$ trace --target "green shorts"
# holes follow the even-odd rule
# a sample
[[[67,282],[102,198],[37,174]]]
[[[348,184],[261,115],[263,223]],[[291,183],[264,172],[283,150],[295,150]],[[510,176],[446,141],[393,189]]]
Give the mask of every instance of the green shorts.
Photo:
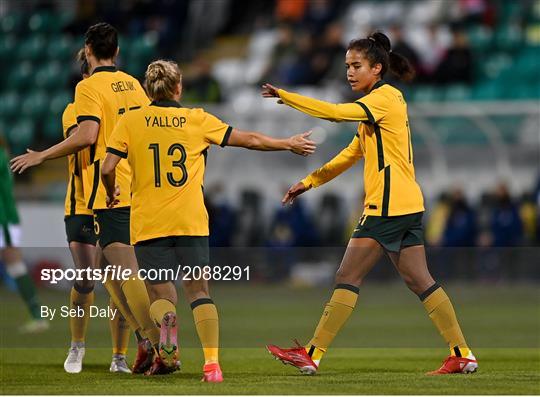
[[[70,215],[64,217],[66,234],[68,243],[73,242],[78,242],[86,244],[96,245],[97,240],[97,236],[94,229],[94,217],[91,215]]]
[[[120,208],[97,210],[94,211],[97,224],[96,226],[97,230],[96,231],[101,248],[104,248],[112,243],[118,242],[126,245],[130,245],[130,207],[124,207]]]
[[[350,238],[371,238],[377,241],[386,251],[395,252],[399,252],[401,248],[409,246],[424,245],[424,241],[422,221],[423,212],[398,216],[382,217],[384,216],[362,216],[360,222]]]
[[[173,236],[160,238],[139,242],[135,246],[135,252],[140,269],[144,269],[147,275],[147,281],[152,284],[159,284],[167,282],[173,282],[181,277],[183,268],[198,266],[202,267],[209,265],[209,241],[208,236]],[[167,269],[159,274],[159,277],[154,277],[156,271],[148,272],[152,269],[156,270]]]

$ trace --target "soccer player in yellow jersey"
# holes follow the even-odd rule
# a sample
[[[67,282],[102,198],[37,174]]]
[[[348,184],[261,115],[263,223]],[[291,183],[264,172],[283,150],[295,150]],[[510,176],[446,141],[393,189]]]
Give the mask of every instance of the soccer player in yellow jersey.
[[[152,101],[150,105],[126,114],[118,123],[108,143],[108,153],[102,168],[101,176],[107,191],[110,206],[119,205],[115,190],[119,163],[126,158],[133,172],[132,196],[131,240],[135,248],[140,267],[145,270],[157,269],[171,271],[156,280],[148,280],[152,303],[150,309],[151,317],[162,328],[158,356],[168,366],[174,366],[178,357],[178,350],[176,326],[176,312],[177,294],[173,280],[179,265],[204,267],[209,264],[208,237],[209,233],[208,216],[204,203],[203,184],[207,153],[211,145],[236,146],[265,151],[288,150],[301,155],[312,154],[316,145],[307,139],[309,132],[284,139],[275,139],[259,133],[243,131],[233,128],[202,109],[183,108],[179,103],[182,90],[180,70],[174,62],[159,60],[149,65],[146,72],[146,89]],[[216,308],[209,295],[208,280],[202,279],[182,282],[192,309],[197,331],[203,348],[205,360],[203,382],[221,382],[223,378],[218,359],[218,316]],[[120,186],[120,195],[125,194]]]
[[[87,208],[92,209],[95,217],[100,250],[98,250],[98,262],[102,268],[108,264],[130,269],[133,275],[139,270],[133,249],[130,245],[129,229],[131,172],[127,161],[122,161],[118,166],[118,184],[122,187],[117,208],[107,209],[104,189],[99,183],[100,168],[103,161],[108,140],[115,125],[124,114],[148,104],[149,101],[140,83],[133,77],[117,69],[114,63],[119,51],[117,29],[106,23],[99,23],[90,27],[85,34],[85,55],[90,67],[91,75],[77,84],[75,95],[75,110],[78,127],[76,131],[63,141],[41,152],[28,151],[29,153],[14,158],[11,162],[12,171],[19,173],[46,160],[65,156],[89,147],[89,158],[87,164],[82,165],[83,189]],[[148,370],[153,360],[153,346],[159,342],[159,330],[150,318],[148,310],[150,304],[144,281],[136,277],[125,280],[106,280],[105,287],[139,339],[139,348],[133,372],[138,373]]]
[[[94,230],[93,212],[86,206],[83,192],[82,173],[81,165],[89,155],[89,148],[68,156],[68,167],[69,179],[65,202],[65,225],[67,239],[76,269],[92,268],[95,263],[97,236]],[[85,343],[86,333],[89,317],[89,307],[94,303],[94,281],[85,278],[75,282],[70,292],[70,309],[81,308],[85,311],[83,316],[70,317],[71,346],[64,364],[65,371],[69,373],[79,373],[82,369],[82,363],[85,353]],[[129,327],[121,314],[117,314],[114,318],[109,319],[113,346],[113,356],[110,368],[111,372],[127,373],[131,372],[126,362],[126,356],[130,332]],[[62,117],[64,140],[78,128],[74,104],[69,102],[64,111]],[[90,77],[89,66],[82,48],[77,55],[77,59],[81,66],[81,74],[84,79]],[[110,305],[113,311],[116,307],[111,299]]]
[[[365,161],[364,184],[366,193],[363,216],[353,233],[335,279],[336,285],[312,338],[305,347],[282,349],[274,345],[267,345],[268,350],[277,358],[300,369],[304,374],[314,374],[324,353],[354,309],[362,281],[384,252],[388,254],[405,283],[421,300],[434,324],[450,348],[450,355],[439,369],[429,374],[465,373],[474,372],[478,365],[464,338],[451,303],[441,286],[434,281],[427,268],[421,219],[424,209],[422,193],[415,179],[410,131],[406,103],[401,92],[381,79],[388,70],[403,80],[413,76],[413,70],[405,58],[391,51],[390,41],[384,33],[376,32],[368,37],[350,42],[345,59],[348,80],[354,92],[364,92],[364,96],[353,103],[332,104],[285,91],[268,84],[263,85],[263,97],[279,97],[281,102],[312,116],[332,121],[360,121],[358,131],[349,146],[330,161],[290,188],[283,200],[283,204],[292,202],[294,198],[310,189],[326,183],[346,170],[363,157]]]

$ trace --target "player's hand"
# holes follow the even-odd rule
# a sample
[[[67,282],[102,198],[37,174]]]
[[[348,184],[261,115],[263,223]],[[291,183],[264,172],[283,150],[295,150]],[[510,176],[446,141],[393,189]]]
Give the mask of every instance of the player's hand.
[[[316,149],[316,143],[313,141],[308,139],[312,132],[311,130],[300,134],[295,135],[289,138],[290,151],[298,155],[307,156],[314,153]]]
[[[291,204],[292,204],[295,198],[301,194],[309,190],[302,182],[298,182],[289,188],[289,189],[285,195],[282,200],[282,205]]]
[[[28,168],[39,165],[44,161],[44,157],[42,153],[38,151],[34,151],[30,149],[27,149],[27,153],[16,157],[10,160],[10,167],[12,172],[21,174]]]
[[[115,188],[113,195],[114,196],[110,196],[108,193],[106,199],[106,204],[109,209],[113,208],[115,205],[119,203],[119,199],[117,198],[120,194],[120,189],[119,185],[116,185]]]
[[[272,85],[268,83],[266,83],[261,86],[263,90],[261,94],[264,98],[279,98],[279,96],[278,92],[279,88]],[[280,100],[279,99],[278,103],[281,104],[284,102]]]

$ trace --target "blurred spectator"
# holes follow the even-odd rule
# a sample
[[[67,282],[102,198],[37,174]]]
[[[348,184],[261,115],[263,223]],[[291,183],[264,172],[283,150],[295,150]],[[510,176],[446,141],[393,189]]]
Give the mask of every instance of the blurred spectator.
[[[224,188],[222,184],[217,184],[207,189],[207,193],[205,195],[205,203],[209,216],[209,224],[210,234],[209,241],[210,247],[230,247],[232,242],[233,233],[235,228],[237,216],[235,210],[229,203],[226,197]]]
[[[293,204],[277,208],[272,218],[268,239],[269,245],[288,245],[300,247],[310,247],[319,245],[319,236],[315,227],[314,221],[314,217],[304,204],[302,199],[295,199]]]
[[[285,79],[286,72],[291,68],[296,59],[296,55],[295,34],[292,27],[286,24],[283,24],[278,27],[277,42],[272,53],[267,71],[263,75],[261,83],[268,81],[273,82],[276,84],[283,84]]]
[[[298,22],[303,19],[306,11],[307,7],[308,0],[277,0],[276,5],[275,12],[278,22],[293,23]]]
[[[221,90],[218,82],[211,74],[211,65],[204,57],[198,56],[193,64],[194,71],[192,76],[183,82],[183,87],[182,100],[189,103],[220,103],[222,100]]]
[[[343,79],[345,75],[344,68],[344,60],[346,49],[342,43],[343,29],[340,23],[331,23],[326,29],[323,37],[318,46],[314,49],[314,53],[311,58],[312,78],[313,84],[317,84],[324,79]]]
[[[317,212],[318,227],[320,234],[321,245],[325,247],[336,247],[344,245],[343,236],[343,231],[346,225],[346,216],[341,198],[335,194],[331,193],[327,193],[322,197],[319,208]]]
[[[435,73],[435,82],[439,84],[447,84],[460,83],[471,84],[473,81],[473,56],[465,32],[457,28],[455,28],[452,33],[453,39],[452,43],[438,67]]]
[[[233,239],[233,245],[239,247],[248,247],[259,246],[263,244],[265,238],[264,233],[266,229],[264,217],[262,215],[262,199],[260,193],[254,190],[246,190],[241,193],[241,197]]]
[[[407,58],[415,70],[416,74],[419,75],[421,71],[420,68],[420,59],[418,54],[414,48],[407,42],[404,36],[403,30],[400,25],[394,25],[390,28],[392,40],[392,51],[397,53]]]
[[[337,19],[339,10],[345,9],[345,2],[341,0],[310,0],[302,23],[308,30],[312,34],[317,36],[323,33],[328,24]]]
[[[461,188],[457,188],[451,193],[449,214],[443,235],[443,245],[447,247],[469,247],[475,245],[477,229],[476,220],[476,213],[468,204]]]
[[[523,233],[523,225],[519,213],[517,205],[512,200],[507,187],[503,182],[496,187],[494,198],[494,207],[492,213],[491,222],[492,246],[497,247],[508,247],[517,246],[522,243]]]

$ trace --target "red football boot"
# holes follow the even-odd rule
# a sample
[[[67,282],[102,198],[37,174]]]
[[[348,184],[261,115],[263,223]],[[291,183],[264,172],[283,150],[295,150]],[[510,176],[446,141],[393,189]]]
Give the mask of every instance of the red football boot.
[[[463,357],[451,356],[447,357],[440,368],[434,371],[428,372],[427,375],[440,375],[460,373],[472,373],[476,372],[478,368],[478,364],[475,357],[471,353],[467,358]]]
[[[163,375],[172,373],[180,368],[180,363],[178,362],[173,366],[167,366],[161,359],[158,354],[156,355],[153,362],[151,367],[143,374],[147,376],[158,375]]]
[[[150,367],[154,358],[154,350],[152,345],[150,341],[145,338],[138,342],[138,346],[136,358],[132,368],[132,373],[143,373],[147,371]]]
[[[202,382],[217,383],[223,382],[223,376],[219,363],[209,363],[211,364],[206,364],[203,366],[203,370],[204,374],[202,379],[201,380]]]
[[[312,375],[316,373],[318,367],[307,353],[304,347],[300,345],[296,340],[297,347],[287,349],[283,349],[275,345],[267,345],[266,347],[270,354],[272,354],[276,359],[281,361],[285,364],[291,365],[298,368],[302,374]]]

